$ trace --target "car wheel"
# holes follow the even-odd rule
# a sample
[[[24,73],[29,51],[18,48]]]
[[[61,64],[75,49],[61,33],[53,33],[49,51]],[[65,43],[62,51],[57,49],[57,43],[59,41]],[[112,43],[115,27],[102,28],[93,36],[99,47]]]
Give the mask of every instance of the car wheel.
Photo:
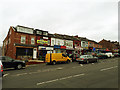
[[[53,61],[52,64],[55,65],[56,63],[56,61]]]
[[[22,67],[21,63],[20,65],[19,63],[16,68],[17,69],[21,69]]]
[[[70,63],[70,60],[67,60],[67,63]]]

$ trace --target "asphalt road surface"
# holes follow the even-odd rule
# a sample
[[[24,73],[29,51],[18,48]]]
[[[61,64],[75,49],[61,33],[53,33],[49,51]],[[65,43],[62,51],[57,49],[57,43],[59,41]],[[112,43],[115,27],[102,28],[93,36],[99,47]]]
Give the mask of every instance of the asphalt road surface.
[[[52,65],[40,64],[30,65],[28,66],[24,69],[19,70],[9,69],[4,71],[4,76],[2,79],[2,88],[118,88],[118,59],[120,58],[111,58],[109,59],[101,59],[96,63],[82,64],[78,64],[78,62],[72,62],[68,64],[60,64]]]

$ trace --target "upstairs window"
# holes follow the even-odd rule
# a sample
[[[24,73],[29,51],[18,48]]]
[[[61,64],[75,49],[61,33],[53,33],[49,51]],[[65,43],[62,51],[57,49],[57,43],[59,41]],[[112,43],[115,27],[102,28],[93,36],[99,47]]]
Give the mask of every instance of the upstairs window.
[[[42,35],[42,31],[37,31],[37,34]]]
[[[35,38],[33,36],[31,39],[31,44],[35,44]]]
[[[43,32],[43,35],[47,36],[49,34],[47,32]]]
[[[25,36],[21,36],[21,43],[24,44],[25,44],[26,40],[26,37]]]

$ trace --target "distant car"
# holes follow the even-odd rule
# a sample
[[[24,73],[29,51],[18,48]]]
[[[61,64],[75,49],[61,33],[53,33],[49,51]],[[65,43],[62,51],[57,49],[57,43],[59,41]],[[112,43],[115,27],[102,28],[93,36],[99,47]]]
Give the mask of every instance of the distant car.
[[[120,54],[118,53],[113,53],[114,57],[120,57]]]
[[[113,52],[106,52],[105,55],[107,55],[108,58],[114,57],[115,56],[111,53]]]
[[[26,66],[26,65],[25,61],[17,60],[15,60],[7,56],[0,56],[0,60],[2,61],[3,67],[4,68],[10,68],[21,69]]]
[[[93,62],[97,62],[98,60],[98,58],[96,57],[91,56],[93,55],[81,55],[80,57],[76,59],[77,61],[77,63],[78,61],[80,65],[81,62],[86,63]]]
[[[107,59],[109,57],[103,53],[98,53],[97,55],[98,59]]]
[[[3,66],[1,60],[0,62],[0,77],[4,76],[3,75]]]

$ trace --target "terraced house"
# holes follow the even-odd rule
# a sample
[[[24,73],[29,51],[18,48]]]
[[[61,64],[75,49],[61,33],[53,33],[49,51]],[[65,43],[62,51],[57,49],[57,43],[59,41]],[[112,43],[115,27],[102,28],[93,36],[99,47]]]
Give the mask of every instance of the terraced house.
[[[74,57],[78,57],[82,54],[86,54],[87,51],[89,51],[89,49],[98,48],[102,48],[102,46],[98,44],[100,43],[95,42],[83,37],[78,37],[78,35],[74,36],[65,35],[59,34],[51,34],[47,31],[42,30],[38,29],[31,28],[23,26],[17,25],[16,27],[12,26],[10,26],[8,33],[6,37],[3,42],[2,55],[4,56],[8,56],[15,59],[39,59],[44,61],[46,53],[64,53],[69,55],[70,56],[74,54]]]

